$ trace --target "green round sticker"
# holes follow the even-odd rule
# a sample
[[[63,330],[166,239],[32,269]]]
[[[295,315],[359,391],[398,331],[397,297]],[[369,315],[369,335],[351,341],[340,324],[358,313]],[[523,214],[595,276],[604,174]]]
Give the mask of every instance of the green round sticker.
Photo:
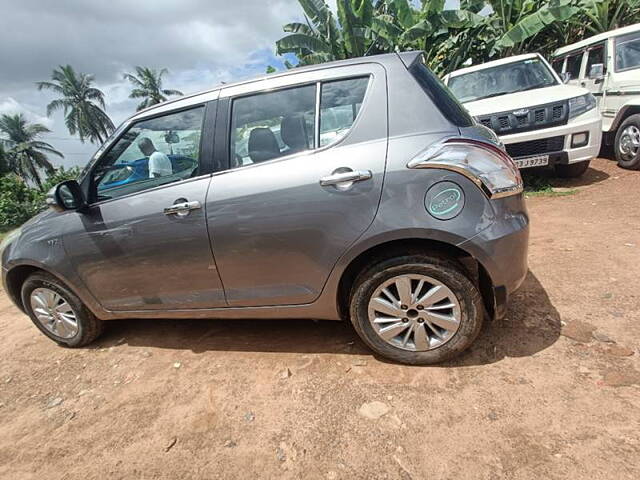
[[[464,194],[461,188],[455,183],[447,181],[443,181],[435,184],[428,190],[425,199],[425,206],[428,212],[435,218],[442,220],[448,220],[457,216],[462,210],[464,206]]]

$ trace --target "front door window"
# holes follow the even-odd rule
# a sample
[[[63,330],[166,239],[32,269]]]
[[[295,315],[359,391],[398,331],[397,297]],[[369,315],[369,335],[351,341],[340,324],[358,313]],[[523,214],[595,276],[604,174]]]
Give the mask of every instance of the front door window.
[[[130,127],[104,156],[94,170],[95,200],[100,201],[119,197],[189,178],[197,175],[199,170],[199,154],[204,108],[200,107],[188,110],[140,121]]]

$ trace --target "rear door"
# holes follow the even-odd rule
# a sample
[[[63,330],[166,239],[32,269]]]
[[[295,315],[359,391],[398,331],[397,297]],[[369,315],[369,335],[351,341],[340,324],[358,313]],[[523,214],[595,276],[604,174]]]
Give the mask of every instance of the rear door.
[[[207,216],[214,253],[224,286],[228,304],[232,306],[255,306],[311,303],[318,297],[331,270],[341,255],[368,227],[374,219],[380,199],[385,168],[387,137],[387,102],[385,69],[374,63],[284,76],[222,90],[221,96],[226,102],[226,153],[229,157],[229,169],[214,174],[207,200]]]

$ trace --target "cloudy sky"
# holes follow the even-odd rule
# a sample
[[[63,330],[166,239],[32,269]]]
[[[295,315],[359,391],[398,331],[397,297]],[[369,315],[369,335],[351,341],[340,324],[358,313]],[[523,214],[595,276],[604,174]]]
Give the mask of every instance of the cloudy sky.
[[[62,165],[83,165],[96,149],[95,145],[81,143],[66,132],[61,112],[46,118],[46,105],[53,99],[52,93],[36,91],[35,82],[49,79],[52,69],[59,65],[70,64],[78,71],[93,74],[98,87],[105,93],[108,113],[116,125],[133,113],[137,102],[128,98],[130,87],[122,78],[124,72],[132,72],[135,65],[169,69],[170,73],[164,79],[165,86],[189,93],[210,88],[223,81],[227,82],[262,74],[269,64],[281,67],[281,61],[274,56],[274,42],[282,36],[282,24],[302,19],[302,10],[295,0],[0,0],[0,113],[24,113],[29,120],[46,124],[53,132],[45,139],[66,155]],[[450,7],[459,2],[449,0]],[[335,0],[328,2],[335,9]]]

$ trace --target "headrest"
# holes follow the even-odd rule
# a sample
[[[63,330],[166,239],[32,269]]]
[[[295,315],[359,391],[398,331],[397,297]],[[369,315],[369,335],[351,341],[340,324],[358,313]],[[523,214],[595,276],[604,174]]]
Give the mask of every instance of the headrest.
[[[280,132],[282,140],[291,150],[299,151],[308,149],[309,147],[307,140],[307,134],[305,126],[305,122],[302,114],[288,116],[283,118],[281,122],[281,128]]]
[[[248,142],[248,146],[249,156],[254,163],[270,160],[279,156],[280,154],[280,150],[275,136],[271,129],[264,127],[258,127],[251,130]]]

